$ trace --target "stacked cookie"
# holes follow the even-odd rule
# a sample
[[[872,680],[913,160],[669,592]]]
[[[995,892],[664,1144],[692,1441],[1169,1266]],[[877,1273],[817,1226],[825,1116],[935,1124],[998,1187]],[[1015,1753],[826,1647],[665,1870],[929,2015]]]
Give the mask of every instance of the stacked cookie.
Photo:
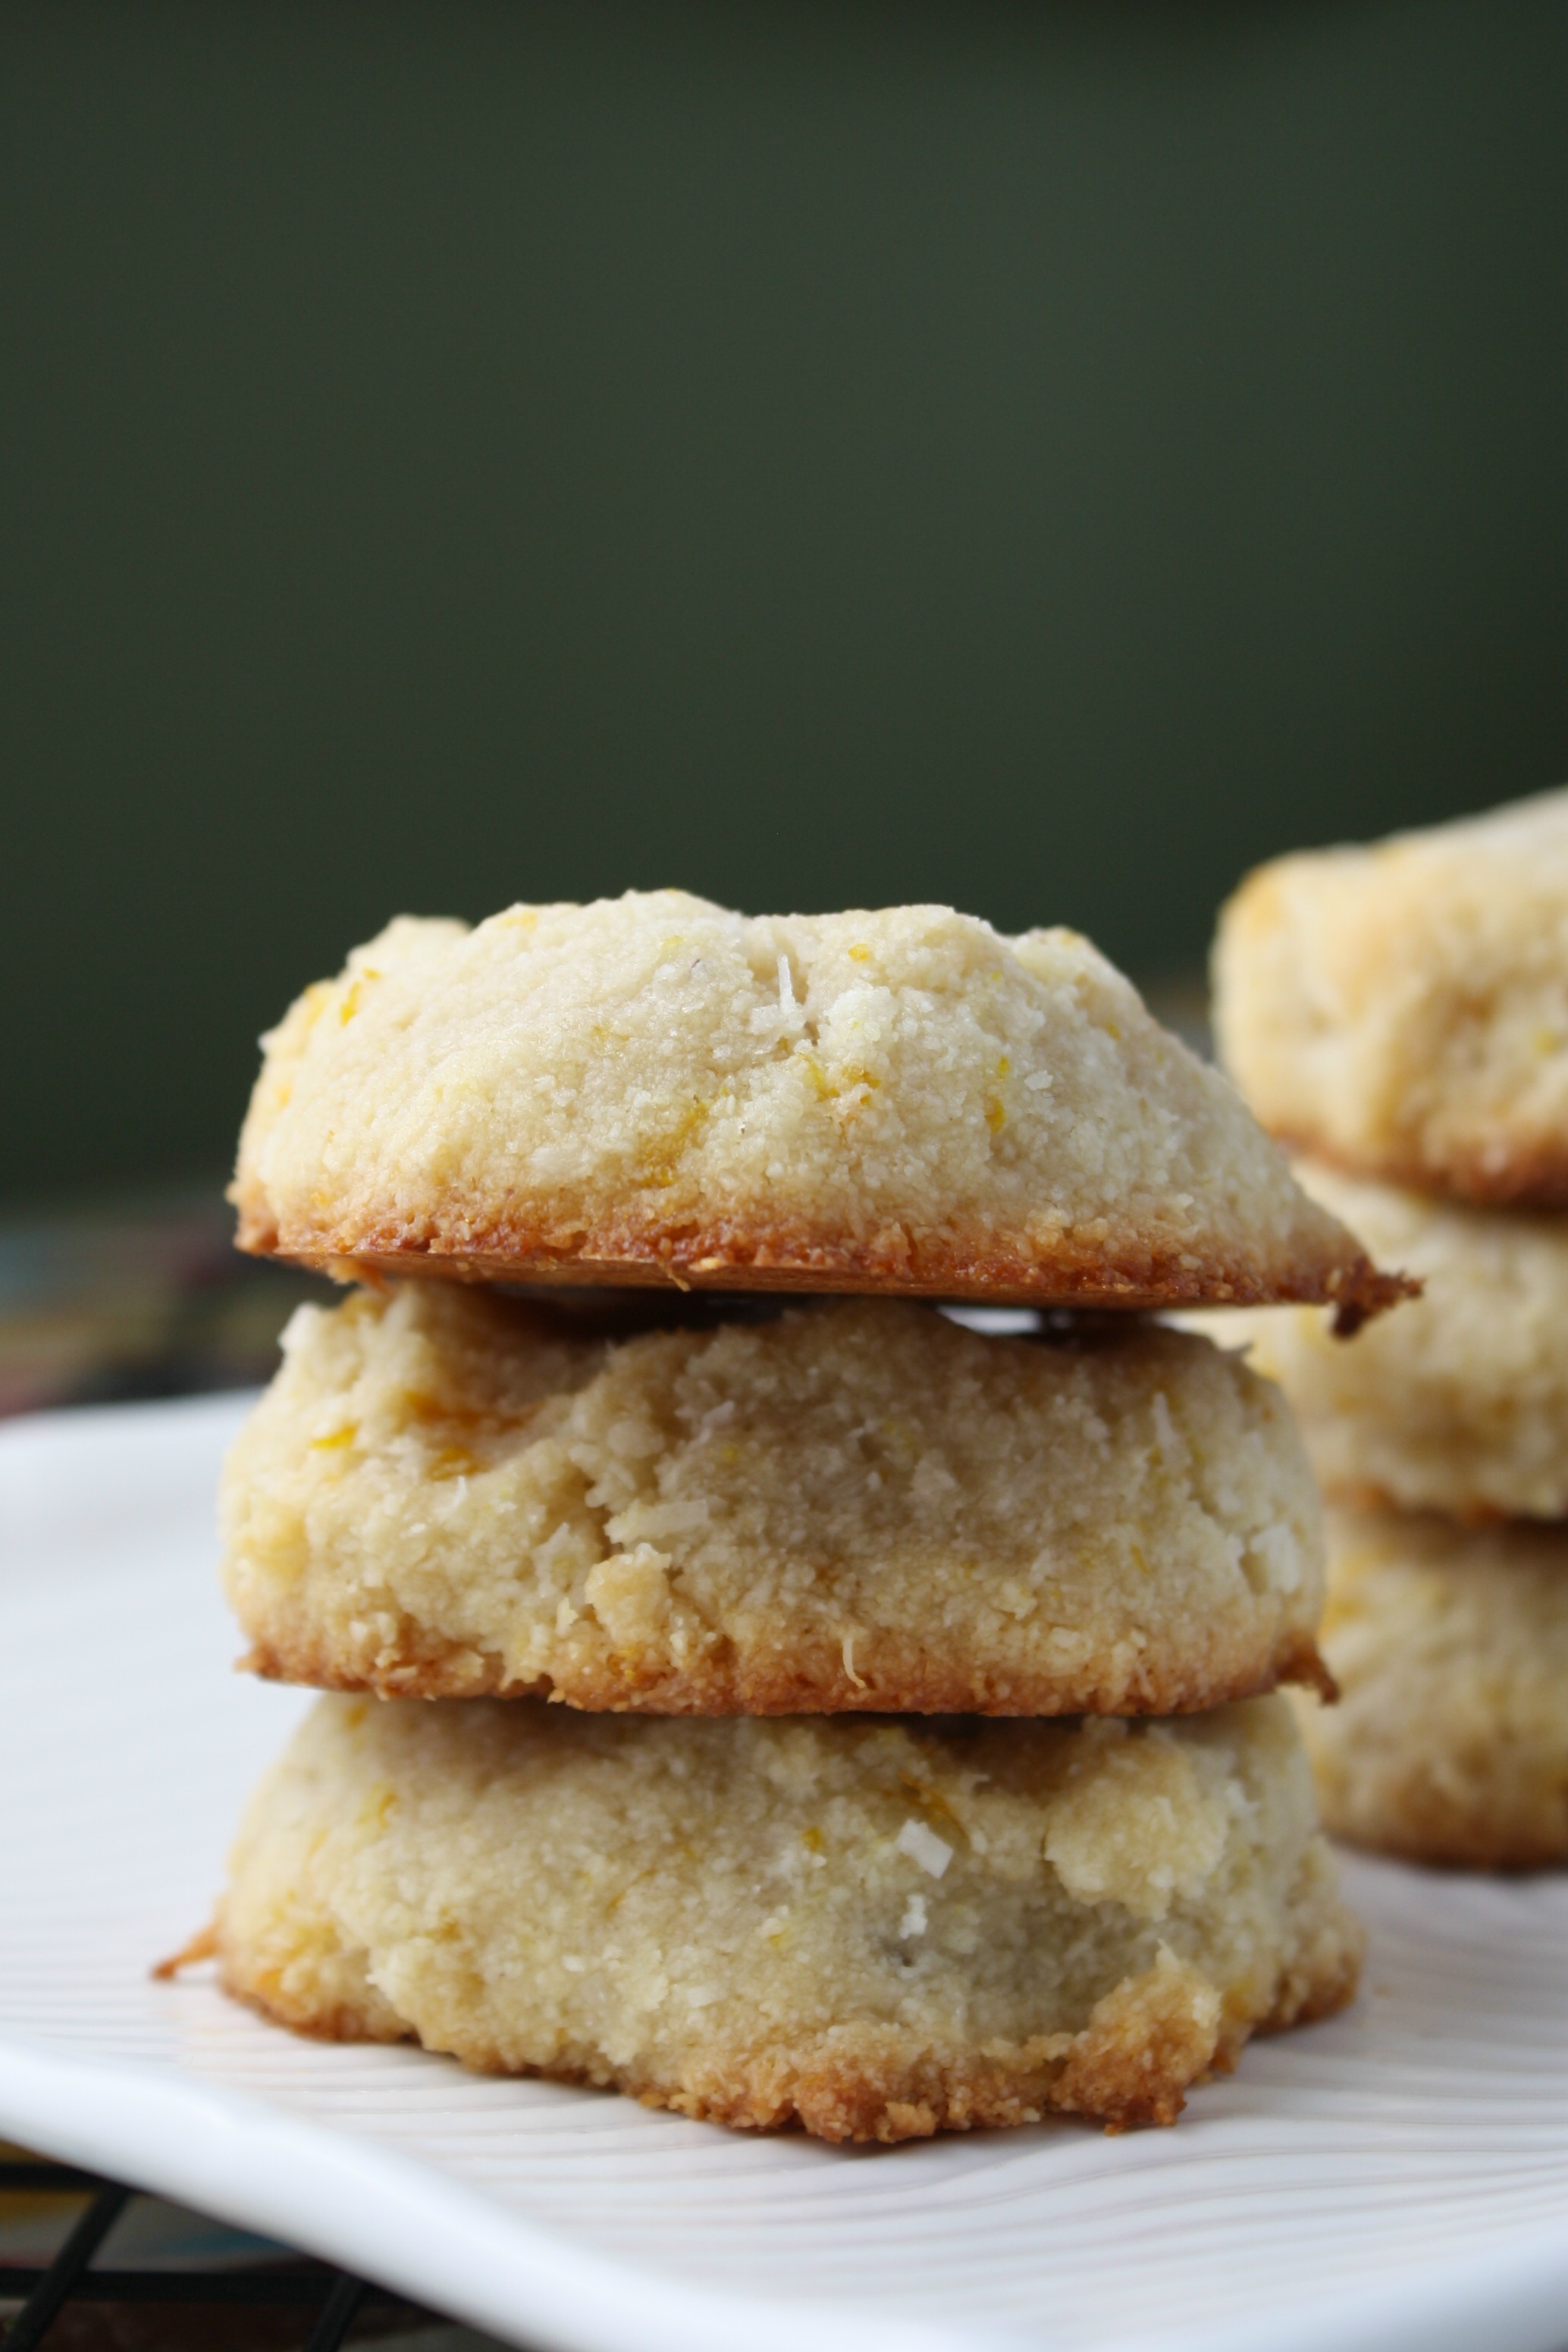
[[[1474,820],[1363,849],[1289,857],[1253,875],[1225,913],[1216,952],[1216,1023],[1224,1059],[1266,1125],[1302,1153],[1302,1183],[1379,1253],[1422,1281],[1423,1298],[1345,1347],[1332,1342],[1311,1313],[1282,1309],[1258,1318],[1256,1360],[1291,1395],[1331,1503],[1331,1595],[1324,1649],[1344,1704],[1306,1722],[1328,1824],[1360,1842],[1423,1859],[1504,1867],[1568,1861],[1568,793],[1557,793]]]
[[[305,1308],[225,1475],[226,1582],[261,1672],[330,1690],[251,1806],[216,1931],[229,1988],[305,2032],[417,2041],[478,2066],[607,2083],[697,2116],[881,2140],[1068,2109],[1116,2122],[1174,2117],[1188,2083],[1232,2057],[1250,2031],[1332,2008],[1353,1987],[1360,1936],[1340,1904],[1281,1679],[1320,1680],[1321,1542],[1311,1471],[1279,1393],[1221,1349],[1126,1311],[1184,1302],[1312,1300],[1353,1322],[1398,1295],[1332,1215],[1309,1200],[1232,1091],[1152,1020],[1131,987],[1074,934],[1005,938],[945,908],[750,920],[668,891],[585,907],[517,908],[479,927],[401,920],[298,1003],[268,1043],[235,1185],[244,1246],[329,1269],[356,1286],[335,1309]],[[1016,1311],[968,1328],[932,1300]]]

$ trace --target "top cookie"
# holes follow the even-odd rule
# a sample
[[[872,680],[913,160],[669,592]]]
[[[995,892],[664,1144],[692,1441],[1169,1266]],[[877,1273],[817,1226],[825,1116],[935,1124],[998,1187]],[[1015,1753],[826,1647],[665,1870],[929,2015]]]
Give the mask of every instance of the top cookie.
[[[1555,791],[1464,823],[1397,836],[1377,845],[1290,856],[1256,870],[1224,909],[1215,957],[1216,1028],[1223,1059],[1266,1128],[1298,1149],[1389,1182],[1493,1204],[1568,1206],[1568,791]]]
[[[1182,1301],[1332,1301],[1352,1321],[1400,1295],[1332,1216],[1308,1200],[1229,1086],[1155,1023],[1131,985],[1086,940],[1059,929],[1005,940],[984,922],[938,907],[749,919],[675,890],[588,904],[516,907],[478,926],[402,918],[300,998],[271,1036],[243,1133],[235,1188],[242,1247],[319,1265],[491,1278],[794,1290],[888,1291],[1008,1301],[1155,1306]]]

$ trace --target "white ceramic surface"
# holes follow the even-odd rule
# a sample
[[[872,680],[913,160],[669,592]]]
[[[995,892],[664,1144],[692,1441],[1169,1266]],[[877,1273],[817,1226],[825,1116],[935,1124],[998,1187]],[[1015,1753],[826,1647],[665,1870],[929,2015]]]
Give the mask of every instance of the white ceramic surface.
[[[318,2047],[270,2028],[195,1978],[159,1986],[147,1967],[204,1922],[244,1791],[306,1701],[231,1675],[237,1642],[213,1585],[212,1486],[244,1402],[226,1399],[43,1417],[0,1428],[0,2131],[341,2260],[517,2342],[601,2352],[796,2352],[1028,2344],[1059,2352],[1547,2352],[1568,2340],[1568,1874],[1506,1884],[1352,1861],[1346,1874],[1374,1937],[1363,1998],[1345,2018],[1249,2048],[1235,2078],[1195,2093],[1178,2129],[1109,2138],[1073,2123],[850,2154],[796,2138],[750,2139],[566,2086],[480,2080],[416,2051]]]

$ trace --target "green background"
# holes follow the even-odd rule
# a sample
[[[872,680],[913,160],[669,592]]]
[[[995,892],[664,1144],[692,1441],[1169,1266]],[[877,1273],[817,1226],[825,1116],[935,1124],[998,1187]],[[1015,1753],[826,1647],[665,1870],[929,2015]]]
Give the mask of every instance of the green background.
[[[1012,925],[1067,919],[1142,976],[1197,964],[1222,891],[1265,852],[1479,806],[1568,773],[1563,394],[1568,9],[1553,5],[1162,6],[476,5],[8,10],[0,23],[4,728],[5,1188],[9,1196],[209,1174],[226,1160],[264,1023],[395,908],[461,911],[676,880],[749,908],[944,898]]]

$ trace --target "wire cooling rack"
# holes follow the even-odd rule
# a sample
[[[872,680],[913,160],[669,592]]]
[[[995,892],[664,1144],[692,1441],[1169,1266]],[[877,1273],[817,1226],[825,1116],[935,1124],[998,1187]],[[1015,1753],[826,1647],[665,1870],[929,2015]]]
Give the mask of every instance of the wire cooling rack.
[[[137,2345],[153,2352],[161,2345],[209,2343],[255,2352],[338,2352],[353,2328],[356,2340],[397,2338],[436,2328],[443,2341],[482,2348],[481,2339],[453,2329],[394,2293],[306,2256],[241,2239],[237,2254],[224,2262],[165,2260],[127,2267],[98,2264],[94,2258],[141,2192],[95,2174],[30,2156],[0,2151],[0,2220],[23,2199],[59,2200],[62,2238],[51,2258],[42,2263],[14,2260],[0,2249],[0,2346],[4,2352],[33,2352],[35,2347]],[[172,2322],[174,2307],[183,2307],[199,2326],[151,2332],[128,2327],[132,2307],[162,2306]],[[85,2334],[79,2325],[89,2305],[105,2324]],[[5,2311],[20,2305],[6,2325]]]

